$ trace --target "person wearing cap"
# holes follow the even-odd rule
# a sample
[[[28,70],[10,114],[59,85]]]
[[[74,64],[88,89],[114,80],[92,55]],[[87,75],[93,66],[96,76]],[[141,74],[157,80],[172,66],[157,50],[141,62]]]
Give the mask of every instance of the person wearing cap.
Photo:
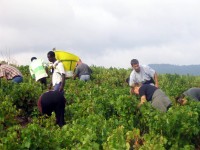
[[[162,90],[152,85],[148,84],[133,83],[131,87],[131,92],[135,94],[140,96],[140,103],[138,105],[139,108],[143,103],[148,102],[150,102],[153,107],[161,111],[161,112],[165,112],[170,108],[172,104],[171,101]]]
[[[149,84],[154,85],[158,88],[159,84],[158,86],[158,78],[157,74],[155,70],[148,66],[143,65],[139,65],[139,61],[136,59],[132,59],[131,62],[132,69],[133,69],[130,75],[129,80],[129,86],[130,86],[135,83]]]
[[[18,69],[13,66],[6,64],[0,63],[0,78],[5,78],[7,80],[13,80],[11,81],[15,83],[19,83],[23,82],[23,78],[22,74]]]
[[[65,72],[64,68],[63,63],[56,59],[55,56],[55,52],[53,51],[49,51],[47,54],[48,59],[52,64],[52,78],[49,88],[50,90],[53,85],[53,89],[61,92],[64,94],[65,78]]]
[[[175,98],[177,103],[179,103],[181,105],[185,105],[188,101],[188,99],[198,102],[200,102],[200,88],[194,87],[193,88],[189,88],[189,89],[185,91],[177,97]]]
[[[80,80],[84,81],[86,81],[90,80],[90,75],[91,77],[92,71],[91,69],[87,64],[83,63],[80,59],[77,63],[77,68],[76,66],[75,71],[73,77],[75,80],[77,76]]]
[[[64,96],[61,92],[57,91],[50,91],[43,93],[38,100],[37,104],[39,111],[43,114],[48,114],[46,115],[51,116],[52,112],[55,112],[56,116],[56,124],[58,124],[61,128],[65,123],[64,118],[65,108],[66,100]]]
[[[29,66],[29,70],[32,77],[34,79],[38,82],[39,82],[44,85],[45,85],[45,88],[47,84],[47,80],[46,78],[48,77],[47,70],[47,66],[44,62],[43,60],[39,59],[35,58],[37,57],[32,57],[31,60],[31,64]]]

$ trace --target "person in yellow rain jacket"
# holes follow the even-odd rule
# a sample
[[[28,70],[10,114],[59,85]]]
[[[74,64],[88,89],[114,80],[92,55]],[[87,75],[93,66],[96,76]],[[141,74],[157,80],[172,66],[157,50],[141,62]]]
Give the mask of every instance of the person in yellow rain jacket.
[[[46,86],[47,86],[47,83],[46,78],[48,77],[47,70],[47,66],[44,62],[43,60],[39,59],[35,58],[37,57],[32,57],[31,59],[31,63],[29,67],[30,72],[32,77],[33,78],[37,81],[38,81],[42,84]]]

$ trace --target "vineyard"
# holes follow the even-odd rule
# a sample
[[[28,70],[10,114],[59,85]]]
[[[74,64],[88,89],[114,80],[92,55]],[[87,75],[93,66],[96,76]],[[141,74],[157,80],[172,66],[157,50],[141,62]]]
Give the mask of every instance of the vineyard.
[[[0,86],[0,150],[28,150],[26,149],[36,150],[112,150],[196,150],[200,149],[200,102],[189,101],[186,106],[181,106],[175,103],[175,97],[186,89],[193,87],[200,87],[200,77],[196,76],[163,74],[158,76],[160,88],[169,96],[174,105],[165,113],[160,112],[151,107],[150,103],[145,103],[140,109],[136,108],[139,101],[138,97],[129,94],[129,86],[125,81],[131,70],[112,68],[107,69],[102,67],[91,66],[93,72],[91,81],[83,82],[78,80],[67,79],[65,86],[65,96],[67,100],[67,104],[65,108],[65,118],[66,124],[61,128],[55,124],[55,113],[50,117],[41,115],[37,108],[37,101],[40,95],[47,90],[31,78],[27,66],[20,66],[19,68],[24,76],[24,82],[20,84],[14,84],[5,80],[1,79]]]

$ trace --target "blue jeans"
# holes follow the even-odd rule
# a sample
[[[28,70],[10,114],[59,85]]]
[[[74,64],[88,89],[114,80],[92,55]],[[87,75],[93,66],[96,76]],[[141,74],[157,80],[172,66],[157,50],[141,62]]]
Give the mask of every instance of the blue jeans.
[[[80,80],[85,81],[91,80],[90,79],[90,75],[81,75],[80,78]]]
[[[61,87],[61,82],[59,83],[54,85],[53,90],[55,91],[59,91],[60,85]],[[63,91],[60,92],[64,94],[64,89]]]
[[[16,83],[20,83],[24,80],[23,79],[21,76],[17,76],[13,78],[12,81],[12,82]]]

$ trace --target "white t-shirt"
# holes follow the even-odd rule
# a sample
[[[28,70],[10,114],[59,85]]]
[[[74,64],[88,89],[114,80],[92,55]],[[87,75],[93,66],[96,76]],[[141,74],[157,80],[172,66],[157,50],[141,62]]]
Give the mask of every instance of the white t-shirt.
[[[38,81],[40,79],[48,76],[46,72],[45,67],[47,67],[47,66],[42,59],[36,59],[32,61],[29,67],[30,72],[32,76],[34,76],[36,81]]]
[[[154,78],[155,70],[154,70],[148,66],[140,65],[140,72],[136,72],[135,70],[132,71],[130,75],[129,85],[132,86],[134,82],[135,83],[145,83],[143,82],[148,81],[152,78]]]
[[[52,81],[53,87],[55,84],[59,84],[62,80],[62,74],[65,74],[65,72],[64,68],[63,63],[57,60],[58,61],[54,62],[53,67],[54,69],[52,77]]]

